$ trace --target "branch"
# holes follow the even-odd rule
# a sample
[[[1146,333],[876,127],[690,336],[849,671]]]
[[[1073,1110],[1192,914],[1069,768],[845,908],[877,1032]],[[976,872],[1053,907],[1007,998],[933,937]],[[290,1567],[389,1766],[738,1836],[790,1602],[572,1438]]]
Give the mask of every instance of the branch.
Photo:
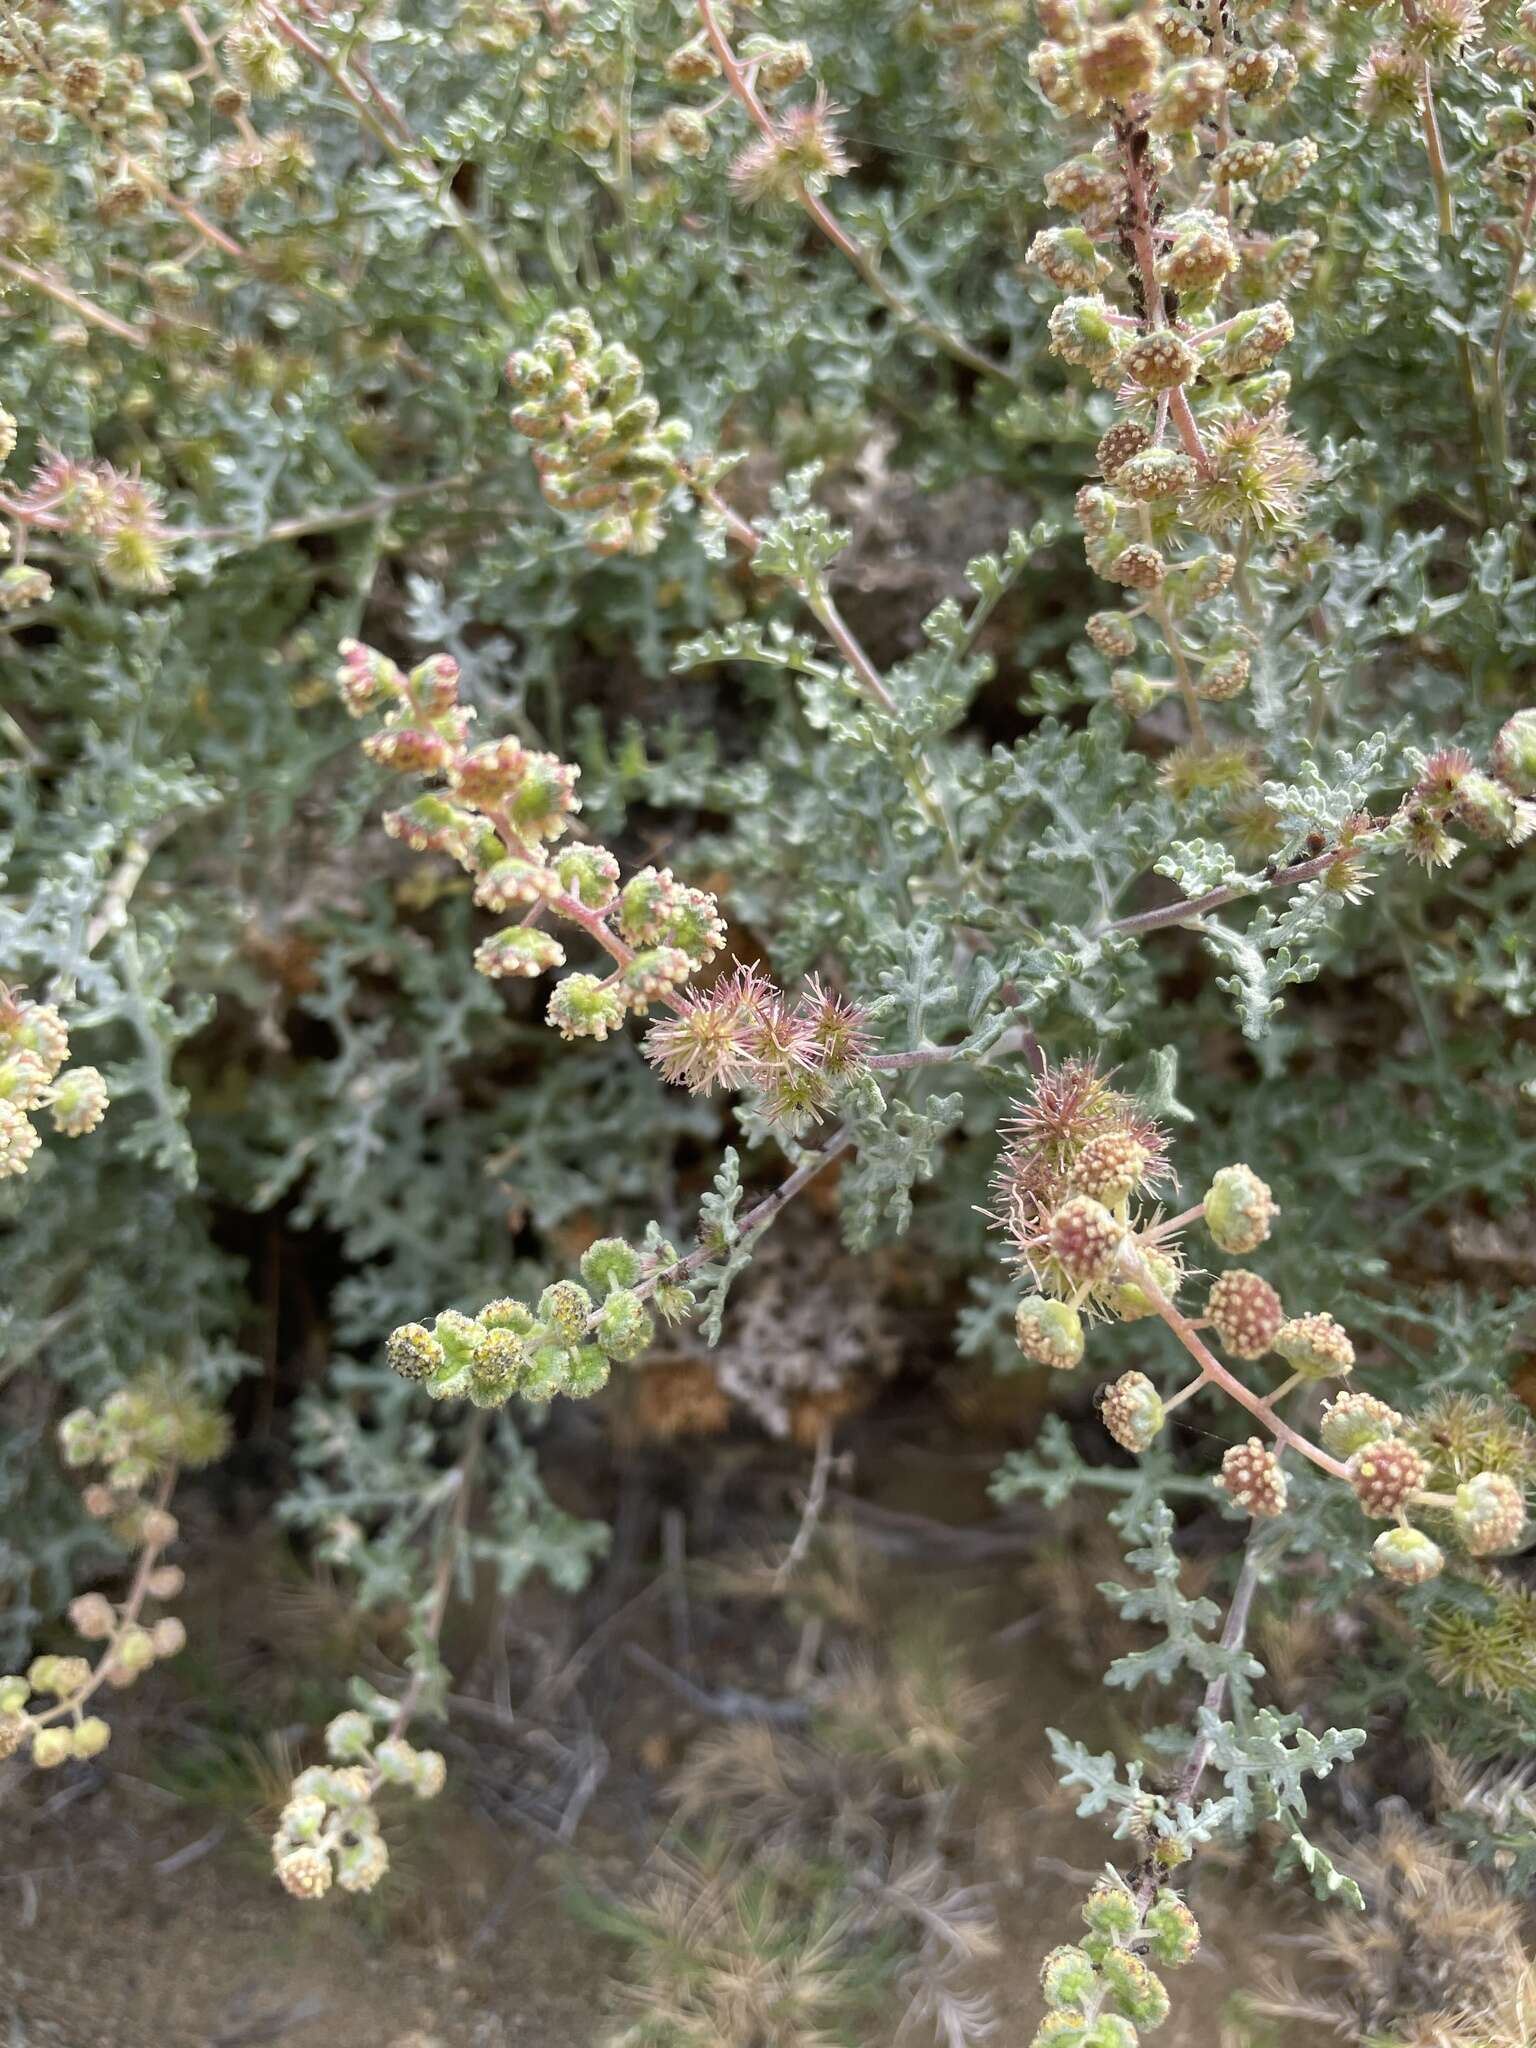
[[[976,351],[961,337],[923,314],[908,298],[885,280],[872,256],[819,196],[799,185],[796,192],[798,203],[825,237],[844,255],[874,295],[900,320],[956,360],[981,375],[998,378],[1017,387],[1023,380],[1006,365]],[[697,0],[700,18],[731,90],[765,138],[774,144],[782,140],[780,130],[738,61],[709,0]]]

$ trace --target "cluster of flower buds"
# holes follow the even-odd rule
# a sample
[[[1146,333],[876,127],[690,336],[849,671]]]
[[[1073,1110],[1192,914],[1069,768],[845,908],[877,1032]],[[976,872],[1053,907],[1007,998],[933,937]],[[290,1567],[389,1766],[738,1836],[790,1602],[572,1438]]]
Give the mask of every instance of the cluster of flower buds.
[[[1169,2016],[1170,1996],[1152,1965],[1175,1969],[1189,1962],[1199,1947],[1200,1931],[1192,1912],[1172,1890],[1160,1888],[1145,1909],[1129,1887],[1111,1878],[1096,1886],[1081,1910],[1089,1932],[1078,1942],[1053,1948],[1042,1963],[1041,1980],[1047,2011],[1030,2048],[1134,2048],[1142,2030],[1154,2030]]]
[[[652,553],[664,535],[666,500],[679,481],[680,464],[691,438],[685,420],[661,419],[657,401],[647,393],[640,359],[620,344],[605,344],[587,313],[579,310],[552,315],[530,346],[509,356],[505,373],[517,400],[511,416],[513,426],[534,444],[534,463],[546,501],[580,519],[588,546],[599,554]]]
[[[1403,1583],[1421,1583],[1444,1568],[1442,1548],[1407,1520],[1409,1509],[1439,1516],[1463,1553],[1480,1559],[1517,1543],[1527,1518],[1522,1487],[1502,1470],[1458,1472],[1455,1493],[1432,1489],[1427,1457],[1402,1433],[1402,1417],[1371,1395],[1345,1390],[1324,1410],[1318,1446],[1277,1416],[1276,1403],[1296,1385],[1349,1378],[1356,1354],[1348,1332],[1327,1311],[1290,1312],[1267,1279],[1241,1265],[1216,1275],[1197,1321],[1177,1306],[1186,1279],[1175,1232],[1200,1219],[1219,1253],[1244,1258],[1268,1240],[1279,1210],[1268,1185],[1244,1162],[1219,1170],[1198,1207],[1168,1223],[1139,1215],[1131,1205],[1165,1168],[1162,1134],[1084,1062],[1044,1070],[1029,1100],[1017,1106],[994,1184],[999,1222],[1038,1289],[1019,1301],[1015,1321],[1019,1348],[1031,1362],[1072,1370],[1085,1356],[1084,1315],[1133,1321],[1154,1313],[1178,1336],[1200,1369],[1194,1381],[1166,1401],[1145,1372],[1128,1371],[1102,1393],[1099,1412],[1107,1430],[1127,1451],[1142,1453],[1156,1440],[1172,1407],[1207,1386],[1223,1391],[1320,1468],[1348,1484],[1365,1516],[1397,1524],[1376,1540],[1371,1556],[1379,1572]],[[1275,1451],[1257,1434],[1227,1449],[1217,1483],[1234,1505],[1256,1518],[1279,1516],[1287,1506],[1287,1480]],[[1283,1384],[1260,1396],[1208,1349],[1200,1333],[1208,1331],[1236,1362],[1273,1358],[1289,1370]]]
[[[165,567],[169,543],[158,488],[103,461],[73,459],[45,450],[25,491],[0,491],[0,508],[24,535],[31,528],[83,542],[103,577],[116,588],[134,594],[157,594],[169,588]],[[47,603],[54,591],[48,572],[17,560],[0,573],[0,610],[11,612]],[[0,449],[8,456],[16,441],[15,423],[0,407]]]
[[[1094,614],[1087,629],[1092,646],[1113,666],[1112,694],[1129,717],[1143,714],[1174,690],[1183,695],[1194,737],[1203,739],[1200,704],[1238,697],[1250,677],[1252,637],[1222,597],[1235,573],[1237,551],[1295,528],[1317,471],[1310,453],[1287,426],[1288,375],[1273,366],[1294,332],[1283,298],[1307,269],[1315,236],[1257,234],[1251,220],[1257,203],[1289,197],[1317,158],[1311,137],[1276,142],[1256,132],[1297,81],[1298,61],[1284,40],[1254,41],[1254,13],[1177,6],[1132,13],[1090,0],[1044,0],[1039,10],[1049,35],[1030,60],[1037,88],[1062,117],[1099,125],[1102,139],[1047,175],[1046,197],[1073,221],[1037,234],[1028,260],[1065,295],[1050,317],[1052,350],[1114,395],[1119,414],[1098,443],[1099,482],[1081,490],[1077,504],[1091,567],[1130,593],[1127,609]],[[1149,618],[1173,673],[1149,673],[1141,661],[1140,619]]]
[[[109,1100],[100,1071],[90,1066],[67,1067],[68,1031],[60,1012],[52,1005],[29,1002],[0,985],[0,1180],[25,1174],[41,1142],[33,1116],[44,1108],[50,1112],[55,1130],[66,1137],[80,1137],[95,1129],[104,1116]]]
[[[612,1363],[631,1363],[641,1357],[655,1338],[655,1313],[668,1323],[683,1320],[694,1308],[693,1292],[669,1275],[680,1264],[675,1248],[657,1237],[642,1252],[621,1238],[602,1238],[590,1245],[580,1260],[581,1281],[564,1280],[547,1287],[533,1306],[508,1297],[489,1302],[474,1319],[452,1310],[438,1314],[431,1329],[413,1322],[393,1330],[386,1353],[393,1369],[436,1399],[466,1398],[479,1407],[498,1408],[514,1395],[540,1403],[561,1394],[578,1399],[597,1393],[606,1384]]]
[[[1449,865],[1463,848],[1451,829],[1458,825],[1478,838],[1518,846],[1536,833],[1536,710],[1522,710],[1510,718],[1498,732],[1485,768],[1479,769],[1470,753],[1462,747],[1443,747],[1422,760],[1418,780],[1390,823],[1388,839],[1428,868]]]
[[[275,1873],[286,1890],[297,1899],[316,1900],[335,1886],[349,1893],[371,1892],[388,1870],[390,1860],[374,1805],[375,1796],[384,1786],[407,1790],[423,1801],[436,1797],[447,1779],[443,1756],[432,1749],[417,1749],[397,1731],[381,1731],[367,1712],[352,1709],[334,1718],[325,1731],[330,1764],[307,1768],[294,1779],[271,1843]]]
[[[609,974],[572,973],[555,985],[546,1018],[565,1038],[605,1038],[630,1015],[669,998],[721,949],[726,933],[713,896],[678,882],[668,870],[645,867],[621,886],[619,865],[609,850],[583,841],[560,845],[579,806],[574,787],[579,771],[548,754],[527,750],[512,736],[470,747],[471,711],[459,704],[457,666],[446,654],[431,657],[406,674],[384,655],[351,640],[343,644],[337,687],[354,717],[382,706],[384,723],[363,742],[366,754],[394,771],[429,779],[436,787],[385,818],[386,830],[418,851],[447,852],[474,877],[476,903],[499,916],[520,909],[523,915],[481,942],[475,965],[490,977],[533,977],[565,964],[564,947],[540,926],[544,916],[558,917],[585,932],[610,958]]]
[[[96,1590],[81,1594],[68,1605],[68,1623],[80,1642],[101,1646],[94,1660],[81,1654],[39,1655],[23,1675],[0,1676],[0,1759],[29,1747],[34,1766],[48,1768],[101,1754],[111,1739],[110,1725],[86,1707],[100,1688],[126,1689],[154,1664],[178,1654],[187,1640],[183,1622],[171,1613],[149,1616],[150,1605],[176,1599],[186,1583],[181,1568],[160,1560],[179,1532],[177,1521],[164,1504],[177,1465],[203,1463],[221,1453],[226,1439],[223,1418],[170,1381],[152,1377],[117,1391],[96,1412],[81,1408],[66,1416],[58,1429],[62,1456],[71,1468],[103,1464],[106,1478],[87,1487],[84,1504],[94,1517],[111,1520],[114,1535],[138,1553],[131,1590],[121,1603]],[[157,1499],[145,1501],[145,1489],[159,1480]]]

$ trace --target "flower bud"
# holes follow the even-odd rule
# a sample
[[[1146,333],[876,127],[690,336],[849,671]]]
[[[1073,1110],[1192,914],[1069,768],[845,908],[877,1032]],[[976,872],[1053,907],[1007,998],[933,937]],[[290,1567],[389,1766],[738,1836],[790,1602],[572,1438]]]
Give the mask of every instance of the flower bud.
[[[1095,650],[1109,660],[1126,660],[1136,652],[1137,638],[1134,629],[1120,612],[1099,612],[1091,615],[1086,623],[1086,633]]]
[[[0,612],[10,612],[47,603],[53,596],[53,582],[47,572],[31,565],[14,564],[0,571]]]
[[[1092,292],[1106,274],[1106,266],[1086,231],[1078,227],[1044,229],[1036,234],[1026,252],[1026,261],[1040,270],[1049,281],[1065,292]]]
[[[1195,685],[1196,695],[1205,702],[1225,702],[1237,697],[1247,687],[1251,670],[1251,659],[1245,651],[1239,649],[1227,652],[1207,662],[1198,675]]]
[[[74,1753],[71,1730],[60,1726],[49,1726],[35,1731],[32,1744],[32,1761],[39,1770],[55,1768],[70,1760]]]
[[[1161,585],[1167,575],[1167,565],[1164,557],[1156,547],[1143,543],[1130,543],[1107,563],[1101,572],[1109,580],[1137,590],[1155,590]]]
[[[1214,345],[1214,365],[1228,377],[1244,376],[1267,369],[1273,359],[1294,337],[1294,322],[1287,308],[1280,302],[1274,301],[1238,314]]]
[[[72,1753],[76,1759],[88,1760],[102,1754],[111,1742],[111,1727],[105,1720],[97,1716],[85,1716],[72,1730]]]
[[[382,1837],[375,1832],[337,1849],[335,1871],[337,1884],[344,1891],[355,1894],[372,1891],[387,1872],[389,1865],[388,1849]]]
[[[1136,502],[1147,503],[1179,496],[1193,488],[1198,479],[1198,472],[1191,458],[1180,452],[1169,449],[1151,449],[1124,462],[1117,471],[1114,479],[1116,490]]]
[[[1048,2006],[1058,2008],[1066,2006],[1081,2007],[1089,2001],[1095,1991],[1098,1974],[1095,1964],[1083,1949],[1072,1945],[1064,1945],[1053,1949],[1046,1957],[1041,1968],[1041,1985]]]
[[[1422,1456],[1402,1440],[1390,1438],[1365,1446],[1347,1461],[1346,1477],[1364,1514],[1382,1520],[1393,1515],[1425,1484],[1427,1469]]]
[[[1077,366],[1097,370],[1114,363],[1120,352],[1120,341],[1109,317],[1110,308],[1101,297],[1096,294],[1068,297],[1053,309],[1048,322],[1051,352]]]
[[[502,929],[481,942],[473,954],[476,970],[489,978],[523,977],[532,978],[565,964],[566,956],[562,945],[550,934],[529,925]]]
[[[0,1714],[17,1713],[24,1707],[33,1692],[28,1679],[17,1673],[0,1677]]]
[[[1373,1566],[1384,1575],[1404,1584],[1420,1585],[1438,1576],[1444,1568],[1444,1556],[1438,1545],[1418,1530],[1404,1527],[1396,1527],[1381,1534],[1372,1545],[1371,1558]]]
[[[70,1603],[67,1611],[70,1624],[76,1634],[88,1641],[104,1640],[110,1637],[116,1627],[116,1612],[111,1602],[99,1593],[89,1592],[79,1596]]]
[[[416,1752],[412,1784],[416,1796],[423,1800],[434,1798],[441,1792],[446,1781],[446,1765],[443,1756],[435,1750],[427,1749]]]
[[[39,1133],[26,1115],[8,1100],[0,1099],[0,1180],[25,1173],[40,1143]]]
[[[1227,221],[1218,214],[1202,210],[1193,210],[1177,215],[1171,224],[1172,238],[1158,265],[1160,278],[1186,295],[1209,291],[1237,268],[1238,258]]]
[[[274,1866],[277,1877],[287,1891],[296,1898],[311,1899],[323,1896],[330,1888],[333,1874],[330,1858],[327,1852],[315,1845],[299,1844],[276,1856]]]
[[[1125,351],[1120,367],[1127,379],[1148,391],[1159,392],[1189,383],[1199,371],[1199,358],[1189,344],[1170,329],[1153,329],[1137,337]]]
[[[1473,769],[1462,780],[1455,807],[1457,817],[1478,836],[1512,845],[1520,844],[1536,826],[1536,808],[1515,797],[1504,783]]]
[[[79,1137],[95,1129],[102,1121],[109,1103],[107,1088],[100,1072],[90,1065],[68,1069],[56,1082],[51,1114],[55,1130],[66,1137]]]
[[[1337,1457],[1348,1459],[1356,1452],[1393,1435],[1403,1422],[1401,1415],[1385,1403],[1364,1392],[1344,1391],[1324,1407],[1319,1432],[1324,1448]]]
[[[1122,419],[1111,426],[1100,439],[1097,445],[1095,459],[1100,472],[1107,481],[1112,481],[1122,465],[1152,447],[1153,438],[1149,430],[1137,421]]]
[[[149,1574],[146,1582],[147,1590],[152,1597],[160,1600],[175,1598],[185,1587],[185,1574],[181,1567],[176,1565],[161,1566]]]
[[[1074,1287],[1108,1277],[1117,1262],[1127,1229],[1103,1204],[1087,1195],[1074,1195],[1064,1202],[1051,1219],[1048,1234],[1051,1254]]]
[[[345,1711],[331,1719],[325,1730],[326,1753],[338,1762],[365,1762],[369,1756],[374,1738],[374,1723],[366,1713],[356,1709]]]
[[[156,1508],[147,1508],[139,1518],[138,1531],[139,1540],[146,1549],[157,1551],[164,1549],[174,1542],[179,1532],[179,1525],[175,1516],[167,1510]]]
[[[1273,1219],[1279,1212],[1268,1186],[1247,1165],[1242,1163],[1219,1169],[1205,1198],[1204,1215],[1207,1228],[1218,1249],[1232,1255],[1243,1255],[1256,1249],[1269,1235]]]
[[[1109,25],[1090,36],[1081,49],[1079,60],[1083,82],[1095,95],[1121,103],[1149,89],[1157,78],[1160,56],[1156,40],[1144,21],[1134,17]]]
[[[0,1710],[0,1761],[4,1761],[19,1752],[26,1742],[31,1725],[26,1717],[18,1713]]]
[[[155,1661],[156,1651],[154,1639],[150,1631],[135,1623],[124,1628],[117,1639],[112,1658],[113,1666],[122,1673],[136,1675],[149,1667]]]
[[[1074,1368],[1082,1359],[1084,1347],[1083,1329],[1078,1312],[1065,1302],[1034,1295],[1020,1300],[1015,1313],[1016,1340],[1021,1353],[1032,1362],[1062,1370]]]
[[[1127,1949],[1113,1948],[1104,1956],[1101,1967],[1104,1980],[1115,2003],[1137,2029],[1154,2029],[1166,2021],[1170,2008],[1169,1995],[1160,1980],[1144,1960]]]
[[[1164,1966],[1179,1967],[1191,1960],[1199,1947],[1200,1931],[1195,1917],[1186,1904],[1171,1891],[1163,1889],[1144,1916],[1143,1927],[1153,1958]]]
[[[1144,716],[1175,687],[1171,679],[1149,676],[1142,672],[1125,668],[1116,668],[1111,675],[1110,692],[1113,703],[1125,717],[1132,719]]]
[[[525,1384],[529,1373],[529,1360],[524,1341],[510,1329],[498,1328],[489,1330],[470,1367],[468,1389],[469,1397],[476,1406],[484,1408],[500,1407]]]
[[[640,1254],[622,1238],[609,1237],[595,1240],[583,1254],[580,1263],[582,1277],[589,1287],[602,1294],[618,1289],[632,1289],[641,1277],[642,1262]]]
[[[391,1332],[386,1345],[386,1355],[389,1366],[402,1377],[409,1380],[423,1380],[443,1370],[445,1363],[444,1349],[434,1336],[417,1322],[400,1326]]]
[[[1471,1556],[1488,1556],[1513,1548],[1525,1524],[1525,1506],[1521,1489],[1511,1477],[1493,1472],[1481,1472],[1457,1487],[1453,1519],[1458,1541]]]
[[[1517,797],[1536,798],[1536,709],[1527,709],[1517,713],[1504,724],[1495,740],[1490,759],[1494,774]]]
[[[626,1007],[619,993],[590,973],[570,974],[558,983],[550,996],[546,1011],[547,1020],[567,1042],[582,1036],[602,1041],[622,1024]]]
[[[1082,1917],[1094,1933],[1124,1940],[1134,1935],[1139,1928],[1140,1914],[1134,1896],[1122,1885],[1102,1882],[1095,1886],[1082,1908]]]
[[[1148,1449],[1162,1428],[1164,1420],[1163,1402],[1153,1383],[1139,1371],[1123,1374],[1105,1393],[1100,1408],[1101,1418],[1110,1435],[1127,1450],[1138,1454]]]
[[[1287,1501],[1287,1483],[1275,1456],[1254,1436],[1244,1443],[1231,1446],[1225,1453],[1217,1483],[1235,1503],[1256,1518],[1276,1517],[1283,1512]]]
[[[45,1655],[34,1660],[26,1673],[33,1692],[62,1699],[81,1689],[90,1680],[91,1666],[85,1658],[74,1656]]]
[[[1165,134],[1192,128],[1211,116],[1219,104],[1226,84],[1226,74],[1221,64],[1204,56],[1170,69],[1163,78],[1149,124],[1154,130]]]
[[[1285,1319],[1281,1299],[1273,1287],[1259,1275],[1244,1269],[1233,1269],[1219,1276],[1212,1285],[1205,1310],[1223,1347],[1235,1357],[1247,1360],[1259,1358],[1269,1351]]]
[[[1310,1380],[1347,1375],[1353,1368],[1356,1353],[1347,1333],[1329,1313],[1321,1312],[1287,1320],[1273,1337],[1273,1349],[1304,1378]]]
[[[1102,1203],[1111,1204],[1127,1199],[1143,1181],[1152,1163],[1152,1154],[1144,1144],[1128,1131],[1110,1131],[1091,1139],[1083,1146],[1070,1170],[1069,1185],[1074,1193],[1090,1196]]]
[[[1244,138],[1230,144],[1217,155],[1211,165],[1210,174],[1214,182],[1220,185],[1229,185],[1240,182],[1256,183],[1267,172],[1275,157],[1278,148],[1274,143],[1256,138]]]
[[[597,1312],[592,1329],[593,1339],[609,1357],[620,1363],[632,1362],[648,1348],[654,1337],[654,1323],[639,1297],[631,1290],[619,1289],[609,1294]]]

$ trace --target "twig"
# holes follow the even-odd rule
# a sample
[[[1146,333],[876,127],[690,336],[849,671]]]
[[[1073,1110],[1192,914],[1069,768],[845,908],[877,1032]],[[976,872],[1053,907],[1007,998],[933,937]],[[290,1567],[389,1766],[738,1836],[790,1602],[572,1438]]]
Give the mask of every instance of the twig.
[[[813,1469],[800,1521],[790,1548],[773,1575],[772,1588],[776,1593],[783,1590],[806,1555],[819,1523],[833,1464],[832,1448],[833,1432],[831,1422],[824,1422],[818,1434]]]
[[[1164,926],[1191,923],[1211,911],[1272,890],[1287,889],[1317,878],[1342,860],[1348,859],[1355,848],[1385,827],[1378,826],[1358,834],[1347,849],[1335,847],[1322,854],[1280,870],[1258,883],[1231,885],[1214,889],[1199,896],[1109,922],[1098,928],[1098,935],[1108,932],[1139,933]]]
[[[7,255],[0,255],[0,271],[25,284],[77,314],[81,318],[139,349],[148,350],[151,345],[150,337],[144,329],[109,312],[51,275]]]
[[[1006,365],[975,351],[963,338],[928,317],[885,279],[873,257],[843,224],[824,200],[800,183],[794,196],[821,233],[843,254],[873,294],[903,323],[978,374],[997,378],[1016,386],[1023,381]],[[738,61],[709,0],[698,0],[699,15],[731,90],[767,141],[777,144],[781,139],[779,128]]]

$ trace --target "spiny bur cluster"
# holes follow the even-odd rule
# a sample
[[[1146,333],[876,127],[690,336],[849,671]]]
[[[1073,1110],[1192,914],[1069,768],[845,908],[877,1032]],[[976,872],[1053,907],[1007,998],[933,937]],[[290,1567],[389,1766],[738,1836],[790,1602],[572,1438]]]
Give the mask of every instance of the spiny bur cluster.
[[[1153,1964],[1172,1969],[1188,1963],[1199,1947],[1199,1926],[1186,1904],[1171,1890],[1163,1886],[1145,1907],[1129,1888],[1112,1878],[1097,1885],[1081,1909],[1089,1932],[1078,1942],[1057,1947],[1046,1956],[1040,1976],[1047,2012],[1031,2041],[1031,2048],[1136,2048],[1141,2032],[1162,2026],[1170,2011],[1170,1998]]]
[[[415,1748],[396,1728],[379,1728],[367,1712],[353,1709],[336,1716],[326,1728],[326,1747],[331,1763],[306,1768],[294,1779],[271,1843],[275,1873],[286,1890],[296,1898],[314,1901],[336,1887],[348,1893],[371,1892],[389,1869],[389,1857],[374,1804],[375,1795],[386,1786],[409,1791],[422,1801],[436,1797],[446,1781],[446,1765],[439,1751]]]
[[[1263,1275],[1238,1265],[1214,1276],[1198,1320],[1178,1306],[1187,1278],[1177,1234],[1200,1219],[1218,1252],[1246,1257],[1268,1240],[1280,1211],[1268,1184],[1245,1162],[1219,1169],[1197,1208],[1168,1223],[1136,1206],[1141,1193],[1168,1172],[1164,1134],[1086,1062],[1044,1068],[1026,1101],[1014,1105],[996,1175],[994,1221],[1010,1238],[1015,1259],[1036,1285],[1016,1306],[1018,1347],[1031,1362],[1071,1371],[1086,1354],[1084,1316],[1126,1321],[1157,1314],[1199,1367],[1195,1378],[1166,1399],[1145,1372],[1129,1371],[1102,1392],[1098,1409],[1108,1433],[1129,1452],[1142,1453],[1157,1439],[1170,1409],[1208,1387],[1221,1391],[1261,1423],[1274,1445],[1255,1433],[1226,1450],[1217,1483],[1234,1505],[1256,1519],[1282,1515],[1289,1499],[1278,1448],[1288,1446],[1351,1489],[1364,1516],[1396,1523],[1373,1544],[1371,1560],[1384,1577],[1420,1585],[1444,1569],[1444,1553],[1433,1537],[1409,1523],[1409,1512],[1439,1518],[1445,1535],[1470,1559],[1488,1558],[1517,1544],[1526,1521],[1522,1476],[1505,1469],[1456,1469],[1454,1493],[1433,1487],[1429,1460],[1406,1432],[1400,1414],[1370,1394],[1343,1390],[1324,1410],[1317,1445],[1278,1415],[1278,1404],[1295,1385],[1349,1378],[1357,1358],[1349,1332],[1327,1311],[1290,1312]],[[1241,1365],[1273,1357],[1290,1372],[1281,1385],[1259,1393],[1208,1349],[1205,1330]]]
[[[46,1109],[56,1132],[67,1137],[85,1136],[99,1125],[109,1104],[105,1080],[94,1066],[68,1067],[69,1033],[60,1011],[51,1004],[30,1002],[0,984],[0,1180],[25,1174],[42,1141],[33,1117]]]

